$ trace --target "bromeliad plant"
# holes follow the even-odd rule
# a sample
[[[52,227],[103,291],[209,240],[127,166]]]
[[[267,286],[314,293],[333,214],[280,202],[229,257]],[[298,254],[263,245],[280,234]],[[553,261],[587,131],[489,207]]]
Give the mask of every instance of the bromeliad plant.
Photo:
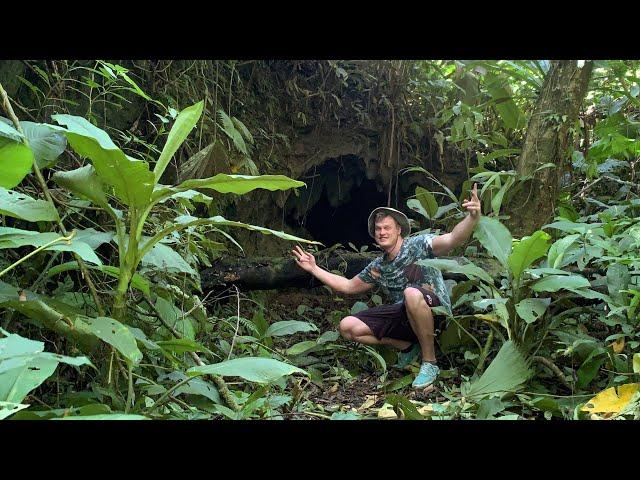
[[[188,180],[176,186],[160,185],[160,179],[173,156],[202,116],[203,105],[202,101],[180,112],[169,134],[165,145],[153,169],[145,162],[126,155],[115,145],[106,132],[96,127],[83,118],[69,115],[54,115],[53,119],[66,128],[57,127],[66,137],[71,147],[79,154],[91,160],[92,164],[70,171],[56,173],[53,178],[57,184],[80,196],[88,199],[106,211],[114,220],[116,227],[115,237],[119,251],[119,280],[112,308],[112,316],[121,322],[126,320],[126,295],[138,266],[146,255],[156,253],[170,254],[161,242],[167,235],[198,225],[210,225],[217,231],[219,226],[234,226],[277,236],[284,239],[308,243],[317,243],[280,232],[261,227],[228,220],[219,215],[209,218],[198,218],[186,215],[176,217],[173,224],[150,236],[144,236],[144,228],[153,207],[172,198],[191,197],[199,193],[193,189],[200,188],[211,189],[221,193],[243,194],[259,188],[275,191],[304,186],[304,183],[281,175],[248,176],[219,174],[209,178]],[[126,213],[114,208],[107,199],[106,187],[112,189],[118,201],[126,207]]]

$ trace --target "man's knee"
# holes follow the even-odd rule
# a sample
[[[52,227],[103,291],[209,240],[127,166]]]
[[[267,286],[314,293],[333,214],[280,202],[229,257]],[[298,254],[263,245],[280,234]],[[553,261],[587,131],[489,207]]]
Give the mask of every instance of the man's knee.
[[[354,335],[353,328],[354,330],[355,325],[358,320],[357,318],[352,316],[344,317],[340,322],[339,327],[339,331],[342,337],[348,340],[352,340]]]
[[[404,296],[405,304],[408,308],[412,308],[420,306],[421,308],[425,306],[421,304],[427,304],[421,291],[416,288],[409,287],[404,289]]]

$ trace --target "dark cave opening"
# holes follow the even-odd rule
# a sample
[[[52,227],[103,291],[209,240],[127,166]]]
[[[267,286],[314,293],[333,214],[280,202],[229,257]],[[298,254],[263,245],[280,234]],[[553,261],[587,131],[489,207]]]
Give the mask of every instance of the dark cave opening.
[[[377,191],[375,182],[365,179],[352,193],[351,200],[344,204],[333,208],[324,189],[320,199],[308,212],[306,227],[316,240],[320,241],[328,247],[340,242],[347,248],[349,241],[359,248],[374,243],[367,231],[367,221],[369,213],[376,207],[386,205],[387,200],[385,194]]]
[[[375,180],[370,180],[366,177],[364,160],[354,155],[348,155],[327,161],[308,172],[303,179],[307,184],[307,188],[288,207],[287,223],[297,224],[305,228],[316,240],[329,247],[339,242],[346,247],[351,243],[359,248],[365,245],[371,245],[375,243],[367,231],[367,219],[373,209],[387,204],[387,194],[383,191],[379,191]]]

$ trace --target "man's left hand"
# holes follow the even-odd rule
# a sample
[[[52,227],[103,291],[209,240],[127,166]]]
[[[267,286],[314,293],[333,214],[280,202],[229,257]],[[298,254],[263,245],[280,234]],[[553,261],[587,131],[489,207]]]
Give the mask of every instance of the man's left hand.
[[[468,200],[463,200],[462,207],[467,209],[470,213],[470,216],[475,219],[479,219],[481,212],[481,204],[477,194],[477,183],[474,183],[473,189],[471,192],[471,198]]]

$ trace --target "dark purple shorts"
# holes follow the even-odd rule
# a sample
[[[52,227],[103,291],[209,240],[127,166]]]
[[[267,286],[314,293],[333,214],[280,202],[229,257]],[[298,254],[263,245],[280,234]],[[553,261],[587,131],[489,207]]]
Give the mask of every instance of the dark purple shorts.
[[[404,301],[403,302],[389,305],[380,305],[357,313],[352,315],[364,322],[378,339],[385,337],[413,342],[419,342],[409,322]],[[430,307],[441,306],[439,298],[432,291],[419,287],[414,287],[422,292],[425,300]],[[440,330],[445,316],[434,316],[434,330]]]

